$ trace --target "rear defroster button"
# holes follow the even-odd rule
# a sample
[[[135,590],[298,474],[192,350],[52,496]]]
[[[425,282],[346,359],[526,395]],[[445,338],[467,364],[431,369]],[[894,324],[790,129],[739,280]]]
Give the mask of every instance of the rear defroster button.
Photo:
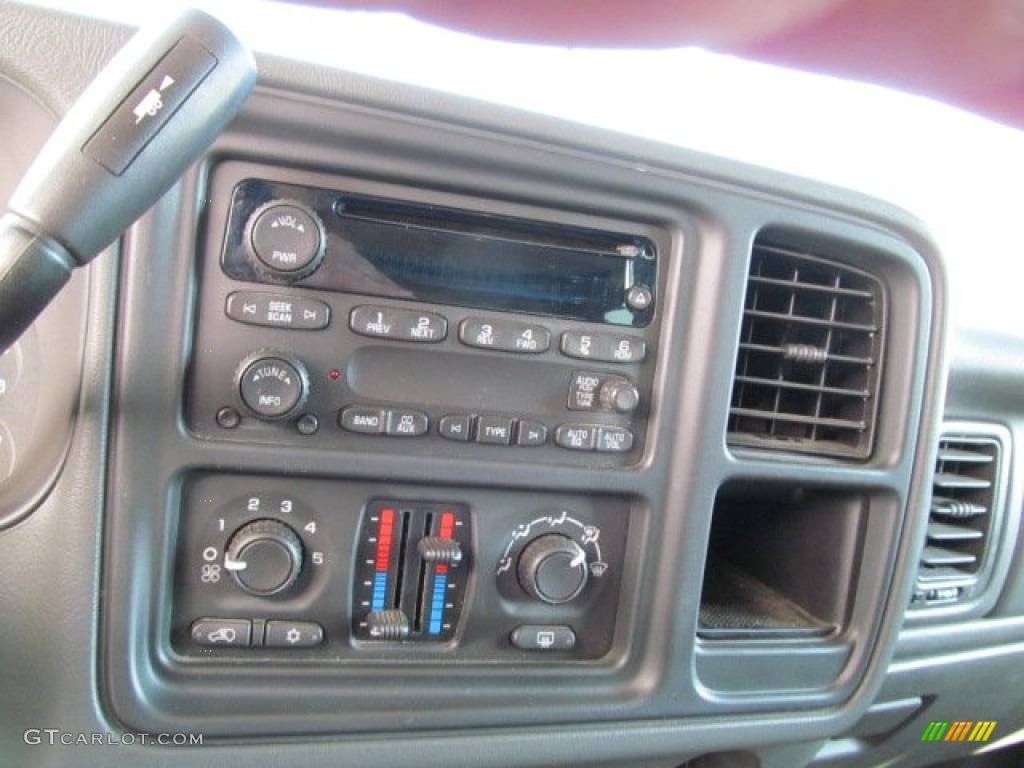
[[[576,635],[571,627],[559,625],[524,625],[515,629],[511,634],[511,641],[514,646],[522,650],[537,651],[567,651],[575,647],[576,641]]]

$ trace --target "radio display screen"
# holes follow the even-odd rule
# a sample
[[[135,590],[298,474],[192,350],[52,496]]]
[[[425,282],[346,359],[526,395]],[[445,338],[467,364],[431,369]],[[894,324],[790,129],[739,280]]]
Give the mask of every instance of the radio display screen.
[[[558,317],[623,326],[644,327],[652,319],[656,278],[656,252],[652,241],[642,237],[394,201],[289,187],[281,197],[304,199],[322,220],[327,234],[326,253],[321,268],[300,283],[311,287],[373,296]],[[233,277],[262,279],[260,275],[248,275],[243,228],[233,220],[224,259],[225,270]],[[244,218],[246,208],[254,208],[279,194],[238,195],[248,185],[267,185],[249,180],[237,189],[231,218]],[[639,306],[630,299],[630,291],[637,285],[648,290],[649,301]]]

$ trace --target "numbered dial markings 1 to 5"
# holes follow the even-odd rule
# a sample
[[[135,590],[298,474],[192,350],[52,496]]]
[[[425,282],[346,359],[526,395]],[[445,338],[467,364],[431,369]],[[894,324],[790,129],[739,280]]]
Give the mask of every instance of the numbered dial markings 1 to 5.
[[[266,596],[300,589],[318,576],[317,569],[325,564],[327,557],[326,537],[320,529],[320,522],[314,511],[297,498],[282,494],[263,493],[237,497],[221,505],[215,510],[199,540],[198,551],[189,556],[188,569],[200,585],[214,593],[223,590]],[[200,499],[197,503],[201,506],[212,504],[213,500]]]

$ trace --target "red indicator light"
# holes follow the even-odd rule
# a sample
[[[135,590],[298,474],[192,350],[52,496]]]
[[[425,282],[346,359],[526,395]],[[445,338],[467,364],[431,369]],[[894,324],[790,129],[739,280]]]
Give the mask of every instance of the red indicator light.
[[[341,376],[340,370],[336,369],[332,369],[328,371],[328,376],[331,381],[338,381]]]

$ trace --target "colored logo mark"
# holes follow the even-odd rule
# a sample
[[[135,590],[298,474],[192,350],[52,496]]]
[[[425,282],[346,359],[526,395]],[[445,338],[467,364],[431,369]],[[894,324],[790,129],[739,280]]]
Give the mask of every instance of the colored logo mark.
[[[938,741],[957,742],[969,741],[974,742],[988,742],[998,721],[931,721],[922,734],[921,741],[929,741],[934,742]]]

